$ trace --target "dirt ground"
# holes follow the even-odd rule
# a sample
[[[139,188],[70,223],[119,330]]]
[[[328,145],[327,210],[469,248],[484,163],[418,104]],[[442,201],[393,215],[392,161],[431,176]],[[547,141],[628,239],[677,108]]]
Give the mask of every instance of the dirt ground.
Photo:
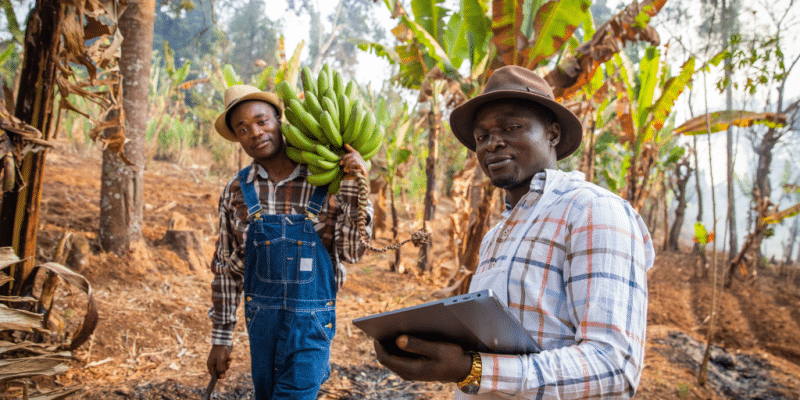
[[[70,398],[91,399],[200,399],[209,380],[205,365],[209,344],[210,271],[192,265],[160,242],[171,219],[184,217],[186,226],[199,232],[206,259],[210,261],[217,232],[217,199],[227,179],[209,176],[200,155],[196,167],[154,162],[145,176],[144,244],[121,256],[101,252],[97,240],[101,161],[97,150],[77,152],[67,143],[60,143],[47,157],[38,242],[39,262],[51,261],[58,241],[67,233],[86,236],[92,250],[87,262],[79,271],[91,281],[101,320],[91,340],[74,353],[75,359],[66,375],[35,380],[40,389],[78,385],[82,388]],[[800,281],[790,282],[769,270],[761,270],[755,282],[734,281],[734,287],[723,293],[712,346],[707,385],[698,386],[697,373],[705,348],[711,293],[711,280],[694,278],[694,257],[687,253],[658,252],[655,268],[649,274],[650,298],[646,361],[637,399],[800,399]],[[389,272],[391,254],[368,253],[360,263],[348,266],[348,280],[338,296],[336,336],[332,348],[332,376],[320,391],[319,399],[450,399],[455,388],[453,384],[406,382],[376,363],[371,341],[350,322],[357,317],[436,299],[449,270],[453,267],[447,242],[448,218],[439,218],[442,226],[435,226],[434,275],[419,275],[413,265],[418,250],[407,244],[402,251],[406,274]],[[249,347],[244,324],[239,324],[235,333],[234,358],[230,372],[217,385],[214,399],[253,399],[252,386],[249,380]],[[59,292],[57,317],[66,332],[73,332],[86,305],[86,295],[65,287]],[[413,230],[414,210],[402,210],[401,240]],[[0,398],[21,398],[21,388],[11,385]],[[380,247],[389,244],[390,232],[380,232],[374,243]],[[436,211],[446,216],[449,201],[442,197]]]

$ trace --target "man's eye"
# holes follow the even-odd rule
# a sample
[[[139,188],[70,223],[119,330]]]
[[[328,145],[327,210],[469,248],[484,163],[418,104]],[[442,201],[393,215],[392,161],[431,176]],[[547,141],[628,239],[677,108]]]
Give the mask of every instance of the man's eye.
[[[510,125],[505,128],[506,133],[507,132],[511,132],[519,129],[521,127],[518,125]]]

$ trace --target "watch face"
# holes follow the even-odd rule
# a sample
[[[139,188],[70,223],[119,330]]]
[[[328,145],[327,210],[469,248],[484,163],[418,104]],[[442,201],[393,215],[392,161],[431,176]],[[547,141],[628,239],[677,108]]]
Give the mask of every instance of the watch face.
[[[479,390],[480,386],[479,385],[471,384],[465,384],[467,385],[463,385],[460,389],[463,393],[468,394],[477,394]]]

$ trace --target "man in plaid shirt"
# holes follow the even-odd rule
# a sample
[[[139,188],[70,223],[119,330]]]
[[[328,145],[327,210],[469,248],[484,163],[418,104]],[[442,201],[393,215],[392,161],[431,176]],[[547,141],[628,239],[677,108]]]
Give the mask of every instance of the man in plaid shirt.
[[[405,379],[457,383],[456,399],[550,399],[633,398],[643,369],[647,306],[647,272],[654,262],[654,249],[646,225],[627,201],[585,180],[582,172],[565,173],[556,169],[557,161],[573,153],[580,145],[583,131],[578,117],[554,100],[551,87],[540,77],[526,68],[507,66],[495,70],[482,94],[452,111],[450,120],[453,133],[467,148],[476,152],[480,165],[494,185],[506,190],[506,208],[502,220],[483,238],[477,270],[471,282],[470,291],[492,289],[521,322],[543,351],[534,354],[506,355],[467,352],[458,344],[427,341],[403,334],[395,340],[399,349],[420,355],[411,359],[387,352],[379,342],[374,343],[379,361]]]
[[[287,158],[280,122],[283,106],[278,96],[247,85],[234,85],[225,91],[226,109],[216,121],[215,128],[221,136],[242,146],[254,162],[226,184],[219,202],[219,237],[211,265],[214,278],[211,286],[213,306],[209,312],[212,323],[212,347],[206,364],[211,376],[222,377],[229,367],[237,307],[244,293],[246,318],[251,350],[251,364],[256,398],[315,399],[320,384],[329,377],[330,342],[335,334],[335,301],[337,289],[344,283],[346,271],[342,261],[355,263],[364,253],[356,223],[358,212],[358,189],[353,173],[357,168],[366,176],[366,163],[358,152],[351,148],[342,158],[341,165],[346,175],[337,194],[329,196],[325,187],[314,187],[307,182],[308,168]],[[372,206],[367,203],[367,235],[371,232]]]

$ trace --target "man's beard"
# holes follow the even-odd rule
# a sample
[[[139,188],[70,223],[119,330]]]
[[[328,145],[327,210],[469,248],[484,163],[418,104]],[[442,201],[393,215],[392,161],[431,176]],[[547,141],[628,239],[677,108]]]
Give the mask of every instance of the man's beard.
[[[507,190],[512,190],[519,187],[524,186],[530,186],[530,180],[522,180],[516,179],[512,177],[508,177],[506,178],[496,178],[491,180],[493,185],[499,188]]]

